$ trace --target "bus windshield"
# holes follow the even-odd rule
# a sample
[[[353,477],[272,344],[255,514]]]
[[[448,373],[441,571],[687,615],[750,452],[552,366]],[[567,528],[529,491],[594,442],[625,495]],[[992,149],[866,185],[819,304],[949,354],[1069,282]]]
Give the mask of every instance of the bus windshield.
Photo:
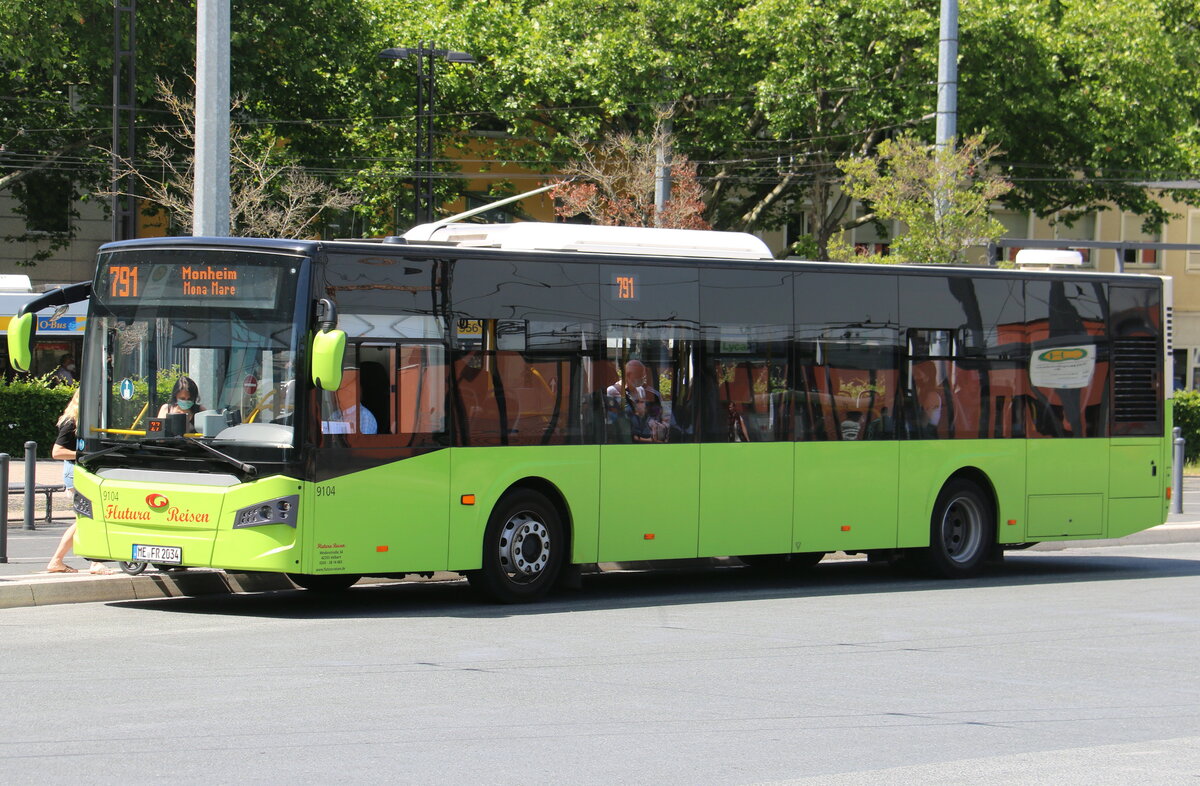
[[[297,314],[297,295],[306,262],[298,257],[238,250],[122,250],[101,257],[93,292],[88,335],[84,357],[80,437],[86,454],[110,449],[116,458],[150,457],[152,446],[177,451],[173,455],[220,461],[220,453],[242,462],[287,460],[296,443],[293,425],[298,355],[305,329],[303,310]]]

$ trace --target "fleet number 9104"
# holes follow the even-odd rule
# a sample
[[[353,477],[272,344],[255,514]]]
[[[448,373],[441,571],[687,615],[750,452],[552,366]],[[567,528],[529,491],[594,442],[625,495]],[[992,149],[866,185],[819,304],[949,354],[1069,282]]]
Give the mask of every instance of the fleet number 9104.
[[[316,496],[321,497],[334,496],[336,492],[336,487],[331,485],[327,486],[316,486]]]

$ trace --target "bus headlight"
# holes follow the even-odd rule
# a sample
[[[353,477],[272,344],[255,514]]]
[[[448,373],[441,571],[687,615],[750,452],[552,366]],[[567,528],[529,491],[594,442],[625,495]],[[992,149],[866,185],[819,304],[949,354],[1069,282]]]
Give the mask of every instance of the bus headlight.
[[[72,507],[75,513],[86,518],[93,518],[93,508],[91,500],[74,490]]]
[[[278,524],[282,524],[295,528],[299,498],[297,494],[258,503],[240,509],[235,513],[234,529]]]

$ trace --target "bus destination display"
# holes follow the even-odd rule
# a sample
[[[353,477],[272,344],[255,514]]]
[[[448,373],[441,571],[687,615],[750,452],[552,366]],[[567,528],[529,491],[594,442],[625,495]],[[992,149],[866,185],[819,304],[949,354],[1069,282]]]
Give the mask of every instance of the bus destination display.
[[[273,308],[278,290],[280,269],[271,267],[194,263],[114,263],[107,267],[101,278],[102,298],[113,305],[145,300],[160,306],[200,306],[208,304],[232,307],[263,309]]]

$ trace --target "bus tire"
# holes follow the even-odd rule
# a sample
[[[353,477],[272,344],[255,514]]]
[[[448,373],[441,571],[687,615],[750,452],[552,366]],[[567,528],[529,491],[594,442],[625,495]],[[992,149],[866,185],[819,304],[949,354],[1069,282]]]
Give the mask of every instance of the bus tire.
[[[976,574],[991,552],[995,538],[995,515],[987,496],[972,482],[962,479],[952,479],[943,488],[936,501],[931,518],[930,545],[920,553],[922,567],[934,576],[946,578],[964,578]]]
[[[357,582],[361,577],[353,574],[302,574],[286,573],[288,578],[299,587],[310,591],[322,593],[335,593],[347,590]]]
[[[519,489],[503,496],[493,510],[484,535],[482,569],[466,574],[471,586],[491,599],[504,603],[529,602],[544,596],[555,582],[564,562],[566,542],[561,521],[555,506],[539,493],[528,489]]]

